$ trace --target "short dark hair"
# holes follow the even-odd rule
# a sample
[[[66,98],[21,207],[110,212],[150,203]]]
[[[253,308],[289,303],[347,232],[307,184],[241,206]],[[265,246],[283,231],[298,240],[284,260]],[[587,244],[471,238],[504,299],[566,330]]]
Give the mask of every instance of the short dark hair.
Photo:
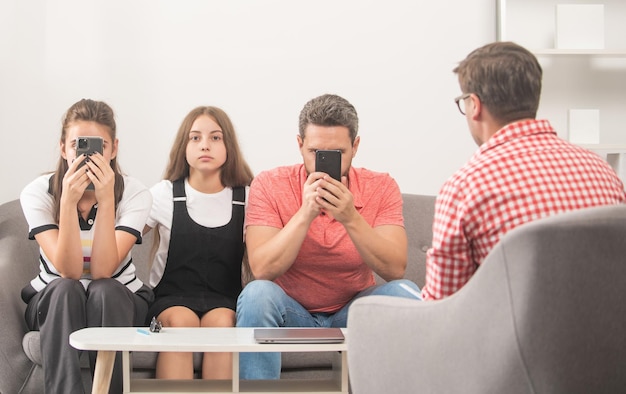
[[[496,42],[484,46],[473,51],[452,71],[458,74],[460,87],[464,93],[475,93],[495,118],[506,123],[525,118],[536,118],[541,93],[542,75],[542,69],[536,57],[528,50],[512,42]]]
[[[342,126],[347,127],[353,144],[358,134],[358,116],[355,107],[345,99],[337,95],[330,94],[326,94],[312,99],[304,105],[299,117],[299,135],[304,140],[306,127],[310,124],[321,126]]]

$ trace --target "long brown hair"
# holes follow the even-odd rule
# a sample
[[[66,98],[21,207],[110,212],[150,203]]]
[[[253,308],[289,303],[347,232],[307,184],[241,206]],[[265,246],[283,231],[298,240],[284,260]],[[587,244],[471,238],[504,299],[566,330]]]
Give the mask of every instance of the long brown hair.
[[[60,140],[61,144],[67,144],[66,138],[67,130],[72,123],[80,121],[87,121],[94,122],[106,127],[112,140],[115,141],[116,137],[116,124],[112,108],[106,103],[89,99],[82,99],[71,106],[65,114],[63,119]],[[69,167],[67,160],[60,156],[56,170],[52,176],[51,185],[51,191],[54,202],[54,217],[58,223],[60,212],[60,199],[62,192],[63,182],[63,178]],[[116,158],[111,159],[110,164],[115,174],[115,185],[114,189],[115,203],[116,208],[123,195],[124,187],[123,177]]]
[[[249,166],[242,155],[234,127],[230,119],[226,113],[219,108],[211,106],[200,106],[189,112],[180,125],[171,150],[168,163],[164,175],[164,179],[174,181],[189,176],[190,169],[186,157],[186,150],[189,139],[189,133],[194,122],[200,115],[206,115],[210,117],[219,125],[222,130],[227,156],[226,160],[221,169],[220,174],[220,179],[223,186],[230,187],[249,186],[253,178],[253,174]]]

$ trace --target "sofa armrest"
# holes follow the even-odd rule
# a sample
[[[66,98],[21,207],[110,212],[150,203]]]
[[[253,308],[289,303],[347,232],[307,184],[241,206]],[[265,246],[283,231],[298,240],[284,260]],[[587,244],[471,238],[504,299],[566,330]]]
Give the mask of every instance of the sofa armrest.
[[[38,274],[38,247],[36,242],[28,239],[28,232],[27,225],[18,200],[14,200],[0,205],[0,317],[0,381],[0,393],[17,393],[28,378],[31,370],[32,364],[24,352],[22,346],[22,340],[27,330],[24,317],[25,305],[20,296],[21,289],[33,278]]]

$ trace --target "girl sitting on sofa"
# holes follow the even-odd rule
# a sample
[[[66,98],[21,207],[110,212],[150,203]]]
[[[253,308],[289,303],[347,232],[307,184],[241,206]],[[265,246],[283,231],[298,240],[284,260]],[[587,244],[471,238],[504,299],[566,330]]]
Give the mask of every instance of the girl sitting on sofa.
[[[165,327],[233,327],[236,321],[235,312],[237,298],[242,288],[242,261],[244,253],[244,239],[243,230],[248,188],[253,176],[240,151],[234,128],[227,114],[219,108],[208,106],[194,108],[185,118],[181,124],[172,147],[164,179],[152,187],[153,205],[144,233],[156,226],[159,243],[150,274],[150,285],[154,286],[155,300],[149,311],[148,321],[154,316]],[[166,379],[192,379],[194,375],[192,353],[163,352],[158,355],[156,377]],[[202,379],[232,379],[232,356],[228,353],[205,353],[202,364]]]
[[[29,238],[37,241],[40,247],[40,273],[22,291],[22,299],[28,304],[25,315],[29,330],[39,331],[46,393],[84,393],[79,362],[79,351],[69,345],[69,335],[74,331],[85,327],[138,325],[142,323],[152,297],[152,291],[136,277],[130,251],[134,244],[141,242],[141,232],[148,216],[152,199],[148,190],[135,179],[122,175],[117,163],[118,143],[113,111],[106,103],[83,98],[66,111],[61,130],[60,146],[61,155],[55,172],[37,178],[23,189],[20,200],[29,228]],[[111,384],[111,393],[122,393],[121,358],[118,354]],[[77,150],[92,143],[103,146],[102,153],[84,154],[77,155]],[[89,357],[93,372],[96,354],[90,351]]]

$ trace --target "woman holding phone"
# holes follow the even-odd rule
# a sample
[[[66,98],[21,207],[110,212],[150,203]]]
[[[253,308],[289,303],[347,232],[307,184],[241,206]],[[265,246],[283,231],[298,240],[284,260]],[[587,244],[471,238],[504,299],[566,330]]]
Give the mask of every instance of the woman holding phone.
[[[117,162],[118,145],[114,115],[110,106],[103,102],[84,99],[72,105],[64,116],[59,144],[61,152],[56,171],[37,178],[23,189],[20,200],[29,228],[29,238],[37,241],[40,248],[40,273],[22,291],[22,298],[28,304],[25,315],[29,330],[40,331],[40,341],[46,393],[84,393],[79,362],[79,352],[69,345],[69,334],[84,327],[137,325],[142,324],[153,292],[136,277],[130,251],[134,244],[141,242],[141,232],[148,216],[152,198],[148,190],[135,179],[122,175]],[[111,385],[111,393],[122,393],[121,360],[117,358]],[[89,356],[92,372],[95,364],[95,352],[90,352]],[[76,154],[83,149],[90,153]],[[102,152],[98,152],[101,142]]]

